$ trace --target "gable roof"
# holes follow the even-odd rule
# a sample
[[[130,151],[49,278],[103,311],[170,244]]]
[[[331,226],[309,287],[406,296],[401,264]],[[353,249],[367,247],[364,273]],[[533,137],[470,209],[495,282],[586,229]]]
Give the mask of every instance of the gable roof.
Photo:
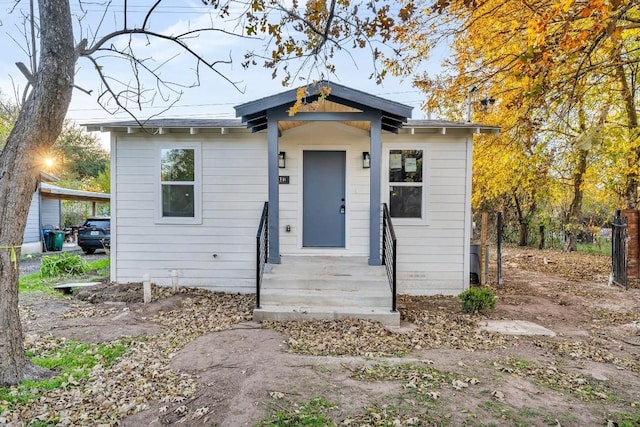
[[[320,120],[335,120],[354,127],[369,131],[372,114],[365,113],[380,113],[382,118],[382,129],[394,133],[408,132],[435,133],[445,134],[450,130],[469,131],[475,133],[484,133],[499,134],[500,127],[467,122],[463,123],[444,120],[410,120],[413,107],[400,103],[327,81],[322,81],[306,87],[309,95],[297,114],[289,120],[281,118],[278,124],[279,131],[283,131],[317,120],[321,116]],[[267,111],[274,110],[284,117],[296,101],[297,88],[284,92],[252,101],[234,107],[238,119],[204,119],[182,118],[150,119],[138,121],[132,120],[82,124],[90,131],[135,133],[143,130],[151,134],[163,134],[171,132],[197,134],[202,131],[209,132],[216,130],[223,134],[230,132],[257,132],[267,128]],[[330,88],[330,93],[321,103],[317,102],[319,97],[318,87]]]
[[[307,86],[307,94],[304,104],[309,105],[319,100],[321,89],[329,89],[329,95],[325,97],[325,102],[331,102],[331,111],[341,113],[380,111],[382,115],[382,129],[396,133],[411,116],[413,107],[376,96],[335,83],[327,81],[321,81]],[[284,113],[296,102],[298,89],[291,90],[245,103],[234,107],[236,111],[236,117],[241,117],[241,121],[254,132],[266,129],[267,123],[267,110],[280,109]],[[304,114],[305,110],[303,107],[298,114]]]

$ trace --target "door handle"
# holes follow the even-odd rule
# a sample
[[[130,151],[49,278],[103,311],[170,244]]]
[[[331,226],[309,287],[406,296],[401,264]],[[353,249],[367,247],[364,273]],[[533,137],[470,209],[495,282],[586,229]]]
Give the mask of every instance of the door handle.
[[[342,205],[340,208],[340,212],[341,214],[345,214],[345,205]]]

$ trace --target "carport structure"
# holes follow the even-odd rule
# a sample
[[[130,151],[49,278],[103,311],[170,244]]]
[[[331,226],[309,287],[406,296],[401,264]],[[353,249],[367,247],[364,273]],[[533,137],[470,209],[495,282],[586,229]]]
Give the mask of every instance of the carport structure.
[[[49,199],[65,200],[89,202],[92,202],[92,214],[93,216],[97,215],[97,203],[110,203],[110,194],[85,191],[63,188],[42,182],[40,187],[40,191],[42,198]]]

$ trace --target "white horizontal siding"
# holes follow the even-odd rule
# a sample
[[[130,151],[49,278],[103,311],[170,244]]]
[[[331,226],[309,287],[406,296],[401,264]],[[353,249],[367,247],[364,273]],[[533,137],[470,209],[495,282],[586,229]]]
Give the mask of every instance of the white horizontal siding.
[[[41,232],[39,211],[40,203],[40,197],[39,192],[35,192],[32,196],[32,198],[28,213],[27,220],[23,237],[23,243],[41,242]]]
[[[432,198],[438,196],[459,196],[465,194],[465,189],[463,185],[434,185],[434,180],[432,180],[432,185],[430,188],[430,194]],[[454,199],[459,201],[459,198]]]
[[[238,249],[230,245],[241,241],[246,244],[255,242],[255,233],[248,234],[241,236],[236,233],[231,233],[227,235],[199,234],[189,236],[189,243],[185,244],[171,243],[174,239],[175,234],[164,233],[162,234],[150,234],[145,237],[144,242],[145,248],[139,250],[148,250],[148,245],[164,245],[169,241],[174,252],[183,245],[190,246],[206,246],[210,247],[209,252],[216,248],[220,244],[225,245],[227,251],[240,250],[244,251],[244,248]],[[134,235],[122,232],[117,241],[122,244],[122,250],[129,250],[130,245],[140,244],[140,235]]]
[[[145,272],[158,284],[171,284],[170,270],[178,270],[181,284],[240,292],[252,292],[255,285],[255,235],[263,205],[267,198],[267,143],[265,134],[221,135],[211,133],[206,135],[119,136],[115,146],[115,230],[112,239],[116,281],[139,281]],[[428,222],[421,225],[395,225],[398,242],[398,264],[399,292],[414,294],[458,294],[467,284],[465,255],[469,237],[465,235],[465,224],[469,219],[468,204],[467,141],[459,136],[409,135],[394,135],[384,133],[383,148],[422,144],[427,152],[425,176]],[[312,123],[284,132],[279,141],[279,151],[286,151],[286,167],[278,172],[289,177],[291,183],[280,186],[280,251],[283,255],[306,253],[301,246],[302,205],[301,156],[304,149],[346,150],[347,154],[347,248],[341,252],[347,255],[368,255],[369,231],[369,169],[362,169],[362,152],[370,151],[368,133],[339,123]],[[202,145],[202,224],[192,225],[155,224],[154,215],[158,200],[155,178],[156,144],[169,142],[176,141],[199,141]],[[388,189],[382,186],[383,197]]]
[[[405,145],[413,147],[417,144],[425,150],[425,181],[427,200],[427,223],[423,225],[410,225],[394,224],[398,246],[397,263],[399,292],[411,294],[457,294],[463,290],[466,282],[464,278],[465,266],[465,245],[469,244],[465,235],[465,223],[468,219],[467,204],[467,158],[467,144],[465,138],[427,135],[401,135],[396,137],[386,136],[383,140],[383,148],[398,149]],[[383,200],[388,189],[383,187]]]
[[[116,171],[115,214],[116,220],[112,252],[115,259],[115,280],[119,282],[140,281],[144,274],[149,274],[153,282],[163,285],[171,284],[171,270],[178,270],[180,285],[204,287],[219,291],[251,292],[255,283],[255,235],[263,205],[267,198],[266,140],[264,135],[245,135],[243,140],[234,135],[207,134],[194,136],[172,135],[150,137],[142,135],[119,136],[116,145]],[[158,184],[155,180],[158,143],[166,144],[173,142],[201,142],[202,223],[193,225],[155,224],[155,211],[159,203]]]
[[[46,225],[55,227],[60,228],[61,223],[60,212],[60,200],[54,199],[50,199],[42,198],[40,202],[40,215],[43,226]]]

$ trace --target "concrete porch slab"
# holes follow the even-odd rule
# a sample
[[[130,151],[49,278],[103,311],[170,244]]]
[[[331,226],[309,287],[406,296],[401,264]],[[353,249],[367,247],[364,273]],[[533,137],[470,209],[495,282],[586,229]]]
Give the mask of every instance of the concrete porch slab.
[[[490,332],[494,332],[506,335],[518,335],[531,336],[535,335],[550,336],[555,336],[556,334],[551,330],[532,322],[521,320],[484,320],[479,323],[480,328]]]
[[[337,320],[349,318],[354,318],[373,321],[377,321],[388,327],[397,328],[400,326],[400,313],[384,309],[375,308],[341,307],[337,308],[333,307],[287,307],[264,307],[260,309],[253,309],[253,321],[301,321],[324,320]]]

